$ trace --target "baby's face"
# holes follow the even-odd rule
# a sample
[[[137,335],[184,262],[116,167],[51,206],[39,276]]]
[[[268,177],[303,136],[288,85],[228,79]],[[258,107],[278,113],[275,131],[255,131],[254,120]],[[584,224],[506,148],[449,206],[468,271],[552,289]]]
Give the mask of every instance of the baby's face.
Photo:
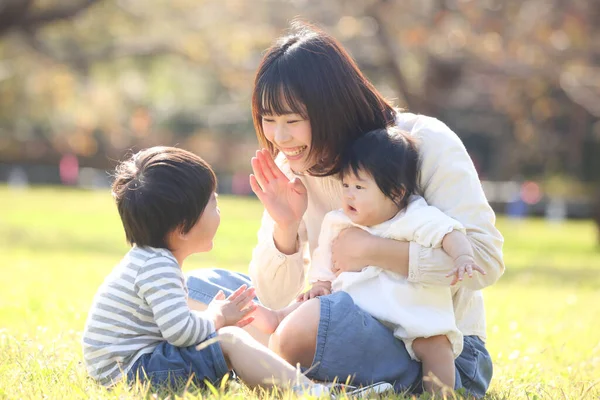
[[[343,187],[343,212],[356,224],[364,226],[373,226],[384,222],[395,216],[399,210],[398,206],[389,198],[384,195],[379,188],[371,175],[359,170],[357,175],[350,173],[342,178]]]

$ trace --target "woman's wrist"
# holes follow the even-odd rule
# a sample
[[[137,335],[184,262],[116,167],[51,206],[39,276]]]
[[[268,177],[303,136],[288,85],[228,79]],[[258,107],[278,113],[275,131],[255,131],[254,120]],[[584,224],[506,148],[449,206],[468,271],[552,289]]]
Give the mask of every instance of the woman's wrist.
[[[273,234],[273,238],[276,248],[282,253],[288,255],[295,254],[298,250],[298,233],[300,222],[282,226],[282,225],[275,223]]]
[[[373,265],[399,274],[403,276],[408,276],[409,254],[410,242],[391,239],[374,236],[372,236],[363,243],[363,256],[368,265]]]
[[[381,261],[377,256],[380,250],[378,247],[382,245],[382,238],[374,235],[370,235],[367,239],[361,242],[361,247],[362,260],[365,265],[376,265]]]

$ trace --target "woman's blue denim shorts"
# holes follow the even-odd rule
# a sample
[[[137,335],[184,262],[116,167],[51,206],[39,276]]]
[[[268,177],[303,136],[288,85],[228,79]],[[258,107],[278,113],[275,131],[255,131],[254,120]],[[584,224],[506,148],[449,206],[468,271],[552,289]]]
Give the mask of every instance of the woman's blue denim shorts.
[[[422,392],[422,369],[420,363],[411,359],[402,341],[396,339],[391,330],[355,305],[351,297],[346,292],[338,292],[327,296],[320,297],[320,320],[318,329],[317,346],[312,366],[307,369],[307,376],[312,379],[322,381],[331,381],[336,380],[344,382],[350,377],[353,385],[364,385],[374,382],[384,381],[392,383],[398,392],[409,390],[414,393]],[[483,341],[478,336],[464,336],[464,350],[455,361],[456,369],[456,389],[463,388],[465,392],[477,398],[483,397],[489,386],[493,372],[492,361]],[[244,274],[218,269],[195,270],[188,278],[187,282],[190,298],[208,304],[220,289],[229,294],[243,284],[251,286],[250,278]]]

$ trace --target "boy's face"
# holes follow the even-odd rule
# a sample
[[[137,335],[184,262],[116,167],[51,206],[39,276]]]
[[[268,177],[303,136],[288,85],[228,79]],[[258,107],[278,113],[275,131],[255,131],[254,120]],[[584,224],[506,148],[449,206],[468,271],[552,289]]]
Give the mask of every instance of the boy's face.
[[[213,240],[218,228],[220,224],[220,211],[217,204],[217,194],[213,192],[207,205],[198,221],[185,236],[191,248],[192,252],[206,252],[211,250],[213,246]]]
[[[343,188],[343,212],[350,218],[353,223],[364,226],[373,226],[384,222],[395,216],[399,210],[398,206],[389,198],[384,195],[371,175],[359,169],[357,176],[351,172],[342,178]]]

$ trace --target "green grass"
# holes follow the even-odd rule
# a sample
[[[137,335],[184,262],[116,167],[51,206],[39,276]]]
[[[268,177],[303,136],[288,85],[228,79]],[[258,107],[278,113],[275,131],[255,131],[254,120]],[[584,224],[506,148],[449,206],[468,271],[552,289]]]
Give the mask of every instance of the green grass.
[[[43,398],[153,398],[153,391],[146,386],[129,388],[122,385],[108,392],[85,377],[80,346],[81,334],[89,306],[97,287],[127,249],[116,210],[108,191],[94,192],[49,188],[15,191],[0,186],[0,252],[1,256],[0,303],[0,399]],[[489,399],[563,399],[600,398],[600,254],[594,225],[587,220],[553,225],[542,220],[512,221],[499,218],[498,225],[506,239],[505,248],[506,274],[496,285],[485,290],[488,330],[488,347],[495,363],[495,372]],[[183,269],[218,266],[245,272],[256,238],[262,207],[256,200],[221,196],[222,224],[211,253],[191,257]],[[254,396],[245,388],[230,384],[211,395],[226,398]],[[159,392],[158,397],[197,397],[208,394],[192,388],[183,393]]]

